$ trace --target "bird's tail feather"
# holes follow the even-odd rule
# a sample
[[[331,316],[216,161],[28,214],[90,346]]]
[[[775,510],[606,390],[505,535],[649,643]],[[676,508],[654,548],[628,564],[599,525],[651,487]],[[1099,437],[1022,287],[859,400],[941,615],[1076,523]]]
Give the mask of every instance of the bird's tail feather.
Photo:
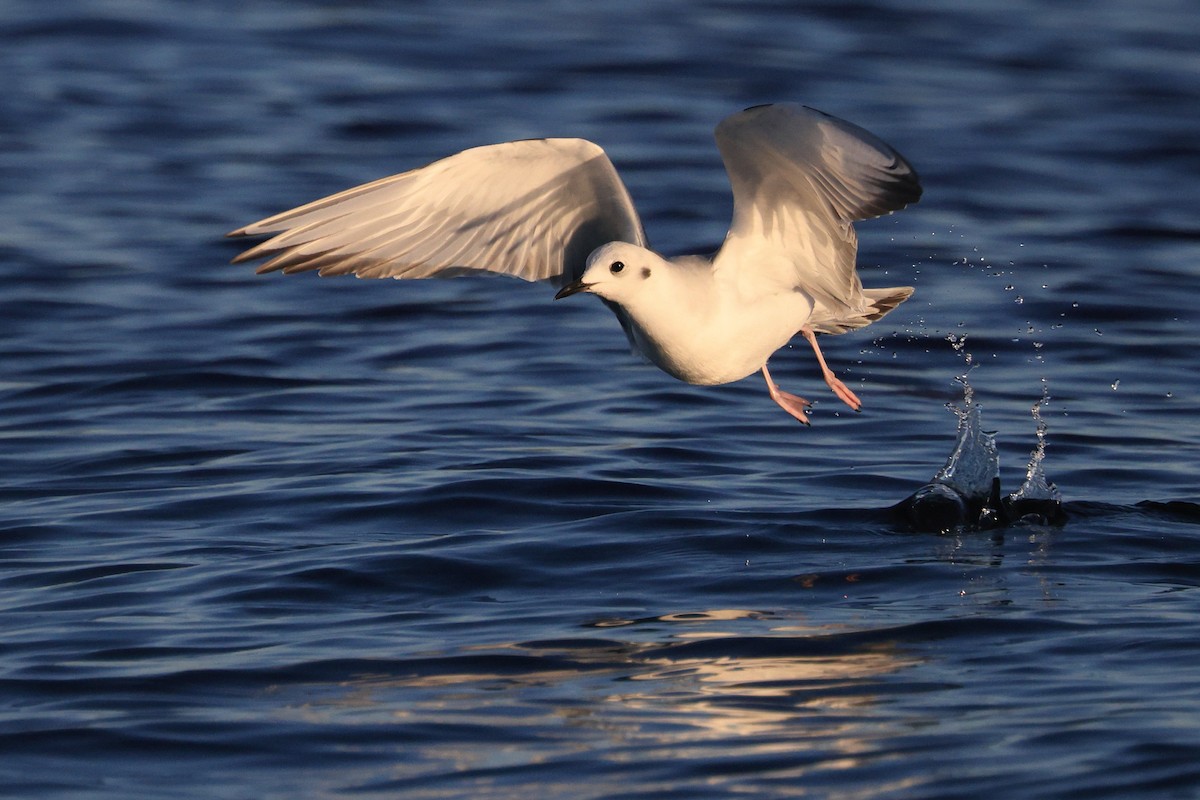
[[[818,333],[839,334],[862,328],[882,318],[911,296],[914,291],[914,287],[892,287],[888,288],[863,288],[863,295],[867,302],[864,309],[858,313],[833,319],[829,318],[820,320],[810,319],[809,326]]]

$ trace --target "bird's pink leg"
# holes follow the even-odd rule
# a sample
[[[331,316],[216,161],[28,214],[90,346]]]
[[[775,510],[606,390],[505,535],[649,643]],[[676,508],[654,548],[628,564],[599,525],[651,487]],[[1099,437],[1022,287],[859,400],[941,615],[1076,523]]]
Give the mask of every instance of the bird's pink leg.
[[[771,398],[781,407],[797,420],[806,425],[810,425],[810,421],[805,411],[811,404],[807,399],[782,391],[773,380],[765,364],[762,371]]]
[[[802,327],[800,333],[808,340],[814,351],[823,373],[824,379],[833,392],[845,403],[857,412],[861,410],[862,404],[858,397],[839,379],[833,373],[827,365],[817,341],[816,335],[810,328]]]

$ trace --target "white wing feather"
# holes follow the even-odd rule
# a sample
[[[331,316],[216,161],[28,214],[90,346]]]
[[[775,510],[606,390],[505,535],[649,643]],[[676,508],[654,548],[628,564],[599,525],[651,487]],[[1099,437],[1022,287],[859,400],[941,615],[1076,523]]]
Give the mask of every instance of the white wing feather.
[[[353,274],[359,277],[425,278],[488,271],[535,281],[546,280],[560,286],[579,278],[591,250],[613,240],[646,246],[645,234],[631,198],[602,148],[583,139],[538,139],[473,148],[415,170],[361,185],[230,232],[233,237],[275,234],[272,238],[236,256],[235,263],[271,256],[257,272],[318,270],[321,275]]]

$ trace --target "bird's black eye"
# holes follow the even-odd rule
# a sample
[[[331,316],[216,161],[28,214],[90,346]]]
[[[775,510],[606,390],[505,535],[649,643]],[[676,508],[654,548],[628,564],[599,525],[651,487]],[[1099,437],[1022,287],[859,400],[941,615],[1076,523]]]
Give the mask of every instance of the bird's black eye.
[[[610,271],[614,274],[620,273],[625,267],[624,263],[620,261],[614,261],[610,266]]]

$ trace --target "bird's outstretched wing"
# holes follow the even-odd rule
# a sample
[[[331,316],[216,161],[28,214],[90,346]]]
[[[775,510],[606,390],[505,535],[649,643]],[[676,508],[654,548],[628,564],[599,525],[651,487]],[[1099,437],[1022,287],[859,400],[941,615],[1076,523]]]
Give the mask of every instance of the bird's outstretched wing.
[[[488,271],[535,281],[545,280],[561,286],[581,276],[589,252],[606,242],[623,241],[646,246],[645,234],[632,200],[608,157],[599,146],[582,139],[535,139],[473,148],[414,170],[352,188],[233,231],[231,237],[274,235],[235,257],[234,264],[270,256],[257,272],[318,270],[321,275],[353,274],[359,277],[425,278]]]
[[[852,222],[896,211],[920,198],[922,191],[916,173],[899,153],[867,131],[823,112],[790,103],[753,107],[725,118],[716,128],[716,139],[731,182],[734,198],[733,220],[726,240],[714,260],[714,270],[736,270],[736,279],[744,285],[795,286],[809,293],[826,314],[836,316],[859,311],[864,301],[855,263],[857,244]]]

